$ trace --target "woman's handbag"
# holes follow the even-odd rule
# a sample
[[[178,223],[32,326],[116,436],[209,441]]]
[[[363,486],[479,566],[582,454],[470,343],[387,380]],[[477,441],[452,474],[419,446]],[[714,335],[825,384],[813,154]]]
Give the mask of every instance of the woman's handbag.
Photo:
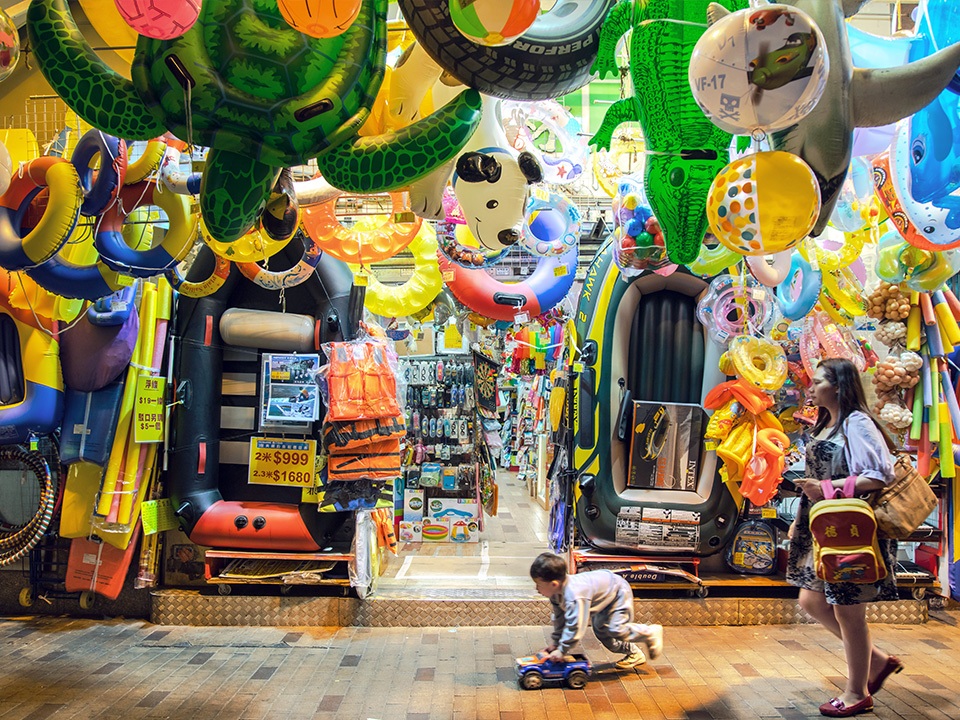
[[[938,505],[937,497],[923,477],[914,467],[908,455],[895,455],[894,462],[895,477],[893,481],[877,492],[873,501],[874,513],[877,520],[878,532],[885,537],[895,539],[905,539],[915,531]]]

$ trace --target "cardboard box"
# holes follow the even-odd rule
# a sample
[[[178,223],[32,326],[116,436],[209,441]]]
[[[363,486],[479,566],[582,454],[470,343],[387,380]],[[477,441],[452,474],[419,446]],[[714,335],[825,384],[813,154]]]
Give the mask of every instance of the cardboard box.
[[[424,534],[424,541],[479,542],[479,529],[480,509],[476,498],[430,498],[427,502],[427,506],[424,523],[426,530]],[[446,533],[441,532],[440,526],[446,526]]]
[[[422,542],[422,522],[405,522],[401,521],[399,524],[399,541],[404,542]]]
[[[163,542],[164,554],[163,571],[163,584],[170,586],[205,586],[205,553],[208,548],[192,543],[184,532],[179,529],[165,531]]]
[[[628,488],[696,491],[701,457],[702,432],[706,419],[703,409],[695,404],[662,403],[643,401],[634,401],[633,416],[633,436],[631,441],[629,474],[627,484]]]
[[[421,489],[413,490],[408,489],[404,491],[403,514],[400,522],[418,522],[423,520],[424,516],[424,490]]]

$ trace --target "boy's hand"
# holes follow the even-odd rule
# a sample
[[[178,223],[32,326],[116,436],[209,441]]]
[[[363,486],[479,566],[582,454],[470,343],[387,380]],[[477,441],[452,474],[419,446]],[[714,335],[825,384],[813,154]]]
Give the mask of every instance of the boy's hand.
[[[558,648],[551,650],[547,658],[547,659],[553,662],[562,662],[564,658],[564,653]]]
[[[550,645],[545,648],[543,652],[547,654],[551,653],[552,652],[557,649],[557,645]]]

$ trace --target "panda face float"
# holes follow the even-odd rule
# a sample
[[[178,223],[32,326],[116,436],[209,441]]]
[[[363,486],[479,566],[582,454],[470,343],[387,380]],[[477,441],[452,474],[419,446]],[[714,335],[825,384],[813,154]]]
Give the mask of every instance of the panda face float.
[[[531,153],[523,152],[518,155],[505,148],[489,147],[473,152],[466,152],[458,158],[453,179],[453,188],[470,231],[484,249],[502,251],[514,245],[521,239],[526,207],[529,201],[531,184],[541,182],[543,178],[542,168]]]

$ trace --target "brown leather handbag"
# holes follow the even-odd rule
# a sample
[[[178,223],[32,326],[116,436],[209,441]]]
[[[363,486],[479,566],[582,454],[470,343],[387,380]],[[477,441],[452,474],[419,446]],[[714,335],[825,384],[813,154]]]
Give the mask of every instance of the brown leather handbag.
[[[884,537],[895,539],[905,539],[914,532],[937,506],[938,499],[924,478],[914,467],[909,457],[900,453],[894,457],[895,479],[876,493],[873,502],[874,512],[878,527],[878,534]]]

